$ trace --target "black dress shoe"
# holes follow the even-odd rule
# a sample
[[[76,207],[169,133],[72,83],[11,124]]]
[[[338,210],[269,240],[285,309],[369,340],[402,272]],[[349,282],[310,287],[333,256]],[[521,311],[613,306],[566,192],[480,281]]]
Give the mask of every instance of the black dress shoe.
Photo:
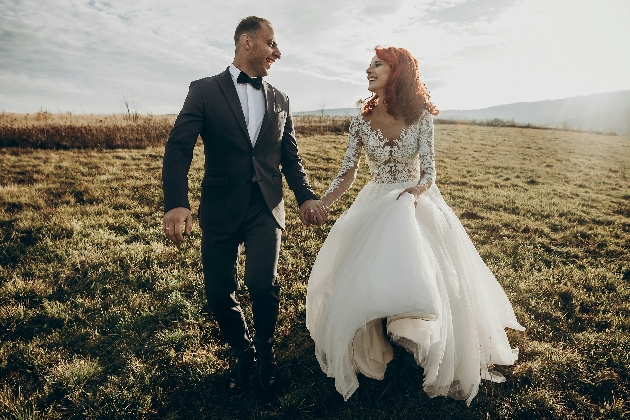
[[[280,373],[278,368],[273,360],[261,360],[258,364],[258,381],[261,388],[265,391],[272,390],[276,386],[280,379]]]
[[[252,353],[237,358],[237,362],[229,377],[228,388],[232,393],[238,394],[242,392],[248,384],[250,376],[253,370],[255,360]]]

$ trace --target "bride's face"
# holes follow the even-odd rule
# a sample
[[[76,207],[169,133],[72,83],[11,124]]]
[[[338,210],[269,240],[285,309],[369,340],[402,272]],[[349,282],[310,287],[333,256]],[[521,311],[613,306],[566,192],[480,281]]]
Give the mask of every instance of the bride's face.
[[[368,90],[377,94],[378,95],[384,89],[385,85],[390,73],[391,68],[389,64],[382,60],[377,56],[375,55],[366,71],[367,75],[368,83]]]

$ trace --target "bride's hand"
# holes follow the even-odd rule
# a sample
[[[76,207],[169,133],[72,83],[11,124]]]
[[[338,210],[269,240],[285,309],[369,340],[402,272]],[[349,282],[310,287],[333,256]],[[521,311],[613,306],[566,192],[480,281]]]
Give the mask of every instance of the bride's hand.
[[[407,188],[398,195],[397,199],[401,197],[403,194],[408,193],[414,196],[414,206],[417,206],[417,201],[419,196],[428,189],[429,188],[427,188],[423,186],[415,186]]]

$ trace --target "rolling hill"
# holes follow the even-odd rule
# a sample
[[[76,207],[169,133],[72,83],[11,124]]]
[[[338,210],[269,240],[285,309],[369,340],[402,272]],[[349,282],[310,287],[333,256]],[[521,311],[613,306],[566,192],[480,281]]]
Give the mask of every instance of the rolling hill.
[[[489,120],[497,118],[504,120],[513,120],[517,123],[540,125],[555,127],[591,130],[596,130],[621,134],[630,134],[630,90],[626,90],[553,100],[549,100],[533,102],[522,102],[470,110],[442,110],[438,118],[454,120]],[[358,108],[337,108],[323,111],[325,116],[352,116],[358,114]],[[293,113],[295,115],[321,115],[322,110]]]

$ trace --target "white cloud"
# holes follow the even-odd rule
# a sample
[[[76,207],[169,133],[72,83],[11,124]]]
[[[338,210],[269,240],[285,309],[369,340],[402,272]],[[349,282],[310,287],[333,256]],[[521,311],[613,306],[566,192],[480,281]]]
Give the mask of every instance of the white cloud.
[[[492,22],[503,12],[511,8],[519,0],[458,0],[454,1],[450,0],[436,0],[431,3],[427,9],[426,14],[426,19],[441,23],[447,23],[459,25],[465,24],[469,24],[481,21]]]
[[[51,111],[118,112],[122,94],[135,98],[145,112],[178,112],[191,80],[220,73],[233,59],[233,31],[244,11],[271,19],[283,54],[267,80],[290,95],[293,110],[318,109],[324,101],[327,108],[351,107],[358,98],[367,96],[364,70],[372,57],[375,44],[406,47],[418,58],[424,78],[439,109],[476,108],[510,102],[549,99],[630,88],[630,55],[625,54],[630,31],[625,23],[630,17],[630,4],[625,0],[610,0],[602,3],[585,0],[422,0],[368,0],[303,2],[275,0],[261,2],[252,0],[222,1],[111,0],[101,1],[57,0],[53,2],[0,0],[0,109],[12,111],[33,111],[42,107]]]

